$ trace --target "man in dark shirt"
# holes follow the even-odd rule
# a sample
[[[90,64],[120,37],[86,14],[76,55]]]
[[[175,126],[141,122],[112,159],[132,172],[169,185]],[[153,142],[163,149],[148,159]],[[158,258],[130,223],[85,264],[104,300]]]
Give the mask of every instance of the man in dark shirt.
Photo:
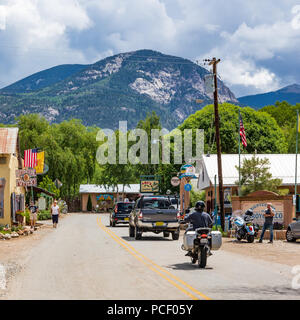
[[[263,241],[265,231],[268,229],[270,230],[270,239],[269,243],[273,243],[273,224],[274,210],[271,208],[272,204],[270,203],[267,204],[267,208],[265,211],[265,215],[264,213],[265,220],[260,238],[259,243],[262,243]]]
[[[194,230],[201,227],[206,227],[211,228],[213,224],[213,222],[209,214],[203,211],[205,207],[205,203],[202,201],[198,201],[195,206],[195,211],[184,218],[185,223],[186,222],[190,222],[192,224],[192,228],[188,228],[187,231],[192,230]]]

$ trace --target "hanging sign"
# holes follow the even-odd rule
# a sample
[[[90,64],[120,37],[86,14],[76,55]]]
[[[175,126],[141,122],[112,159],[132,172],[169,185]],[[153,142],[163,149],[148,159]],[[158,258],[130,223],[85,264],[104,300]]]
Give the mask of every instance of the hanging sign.
[[[17,186],[28,187],[32,186],[36,186],[37,184],[36,172],[35,169],[24,169],[20,170],[16,170],[16,178],[17,178],[16,182]]]

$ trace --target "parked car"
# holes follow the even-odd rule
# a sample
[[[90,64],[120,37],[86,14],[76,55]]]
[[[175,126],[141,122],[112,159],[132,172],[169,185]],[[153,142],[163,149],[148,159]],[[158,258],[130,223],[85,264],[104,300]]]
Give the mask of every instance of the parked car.
[[[168,196],[152,196],[143,196],[138,199],[129,217],[129,236],[133,237],[137,240],[142,239],[142,233],[147,232],[152,232],[156,234],[163,233],[164,237],[169,237],[170,233],[172,234],[172,240],[178,240],[179,238],[180,226],[179,222],[180,218],[179,211],[172,204]]]
[[[300,219],[297,220],[296,218],[293,219],[295,222],[290,223],[287,229],[286,236],[286,240],[289,242],[293,242],[300,238]]]
[[[117,225],[115,224],[123,223],[121,224],[128,223],[129,223],[129,216],[134,206],[134,202],[119,202],[117,203],[116,203],[113,210],[110,214],[110,226],[114,227]]]

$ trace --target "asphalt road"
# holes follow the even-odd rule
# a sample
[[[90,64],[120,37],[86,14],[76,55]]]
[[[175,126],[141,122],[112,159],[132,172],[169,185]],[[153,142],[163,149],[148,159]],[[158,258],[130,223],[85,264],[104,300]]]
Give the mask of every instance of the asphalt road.
[[[213,254],[209,259],[206,269],[199,269],[196,265],[192,265],[189,259],[181,249],[182,237],[177,241],[150,233],[145,233],[140,242],[128,237],[128,226],[109,227],[108,215],[92,214],[72,214],[61,221],[57,229],[49,230],[49,234],[42,238],[29,252],[21,272],[15,275],[8,285],[6,299],[105,299],[109,300],[118,299],[173,299],[177,300],[192,299],[300,299],[300,289],[292,289],[292,282],[293,276],[291,266],[250,258],[245,255],[232,253],[221,249]]]

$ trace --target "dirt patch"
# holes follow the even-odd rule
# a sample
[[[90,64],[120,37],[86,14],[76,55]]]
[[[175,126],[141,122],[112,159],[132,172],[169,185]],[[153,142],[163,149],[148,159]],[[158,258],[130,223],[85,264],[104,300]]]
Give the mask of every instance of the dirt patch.
[[[223,243],[221,249],[227,251],[255,258],[277,263],[293,266],[300,264],[300,244],[299,240],[294,243],[290,243],[285,240],[274,241],[273,244],[269,244],[266,240],[262,243],[258,243],[256,242],[252,243],[244,242],[240,242],[234,239],[230,238],[223,238]]]

